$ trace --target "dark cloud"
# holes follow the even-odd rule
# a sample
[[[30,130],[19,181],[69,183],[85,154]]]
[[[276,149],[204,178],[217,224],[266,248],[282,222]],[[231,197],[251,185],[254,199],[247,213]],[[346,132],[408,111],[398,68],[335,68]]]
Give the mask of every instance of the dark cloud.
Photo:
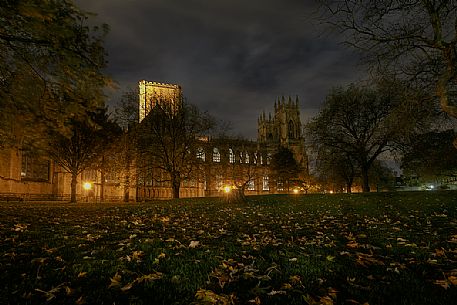
[[[339,44],[338,37],[319,35],[323,32],[314,19],[317,6],[315,1],[283,0],[221,0],[217,1],[201,0],[77,0],[76,4],[85,10],[98,14],[96,22],[109,24],[111,29],[106,45],[109,56],[109,64],[107,71],[119,84],[119,92],[110,94],[114,100],[128,87],[135,87],[140,79],[181,84],[189,101],[219,118],[233,123],[234,133],[240,133],[249,138],[255,138],[257,118],[262,111],[271,111],[277,96],[300,95],[303,121],[315,114],[332,86],[345,84],[360,78],[356,56]]]

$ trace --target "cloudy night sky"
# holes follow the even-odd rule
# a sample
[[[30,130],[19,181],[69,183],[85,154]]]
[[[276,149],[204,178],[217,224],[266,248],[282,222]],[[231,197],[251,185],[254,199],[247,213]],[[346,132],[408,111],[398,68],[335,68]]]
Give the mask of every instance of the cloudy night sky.
[[[108,62],[107,73],[118,83],[119,89],[110,95],[110,104],[114,104],[123,90],[136,87],[139,80],[157,81],[181,85],[188,101],[209,112],[217,118],[232,123],[232,133],[251,139],[256,139],[257,117],[263,111],[272,112],[275,99],[281,96],[299,96],[302,119],[304,123],[317,112],[329,89],[334,86],[347,84],[363,77],[356,55],[341,44],[341,40],[336,33],[329,33],[317,20],[316,1],[310,0],[162,0],[75,0],[76,4],[85,11],[96,13],[96,23],[108,23],[111,29],[106,41]]]

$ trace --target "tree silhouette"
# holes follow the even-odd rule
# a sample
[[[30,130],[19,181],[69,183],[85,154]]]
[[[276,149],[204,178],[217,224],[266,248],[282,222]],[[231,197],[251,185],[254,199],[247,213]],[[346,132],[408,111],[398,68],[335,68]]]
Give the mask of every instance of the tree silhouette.
[[[91,111],[103,106],[104,99],[102,90],[111,81],[101,72],[106,63],[103,45],[103,39],[108,30],[107,26],[99,27],[90,27],[85,25],[88,15],[79,10],[71,1],[42,1],[24,0],[22,1],[2,1],[0,12],[0,110],[0,144],[8,145],[18,140],[22,142],[31,139],[31,142],[45,135],[48,129],[67,129],[65,121],[70,118],[84,116],[87,110]],[[86,103],[80,103],[82,95],[86,98]]]
[[[120,132],[118,125],[110,121],[105,108],[100,108],[99,110],[87,113],[87,118],[83,120],[72,119],[67,122],[69,133],[62,134],[57,130],[51,131],[49,135],[48,152],[53,159],[68,172],[71,174],[71,195],[70,202],[77,203],[76,193],[77,181],[77,176],[86,169],[95,166],[106,150],[107,145],[111,144],[118,136]]]
[[[139,126],[138,137],[138,146],[139,170],[144,172],[159,171],[166,173],[166,177],[160,177],[155,174],[154,179],[159,182],[171,182],[172,194],[173,198],[179,198],[179,192],[182,180],[196,178],[192,175],[201,167],[196,157],[196,151],[199,146],[199,136],[203,135],[209,131],[213,125],[213,119],[206,113],[202,113],[194,106],[188,104],[181,100],[178,107],[165,102],[160,102],[156,104]]]
[[[276,182],[282,181],[286,183],[287,191],[288,193],[290,189],[290,180],[293,178],[297,178],[300,171],[300,167],[295,159],[292,151],[286,147],[280,146],[275,153],[271,157],[270,167],[272,171],[272,176],[276,178]]]
[[[307,126],[308,131],[314,145],[322,145],[356,160],[362,179],[362,188],[364,192],[370,192],[369,177],[369,170],[375,160],[384,152],[395,149],[397,142],[407,137],[421,126],[426,124],[430,111],[426,110],[429,106],[427,98],[422,99],[419,95],[416,100],[411,100],[412,93],[394,83],[379,84],[375,87],[357,87],[352,85],[345,89],[341,88],[333,89],[329,94],[322,110]]]
[[[440,102],[442,109],[453,117],[457,118],[457,107],[454,103],[457,83],[457,32],[455,28],[457,17],[456,2],[445,0],[340,0],[321,0],[324,10],[323,20],[340,30],[340,34],[349,45],[358,49],[371,68],[403,79],[421,88],[434,91]]]

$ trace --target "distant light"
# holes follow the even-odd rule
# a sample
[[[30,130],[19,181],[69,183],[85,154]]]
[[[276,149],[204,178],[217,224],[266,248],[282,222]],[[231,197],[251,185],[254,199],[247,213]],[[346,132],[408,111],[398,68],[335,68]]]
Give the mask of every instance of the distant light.
[[[293,193],[296,194],[300,193],[299,192],[299,190],[295,188],[294,190],[293,188]]]
[[[331,194],[333,194],[333,191],[331,190],[328,192]]]
[[[226,193],[230,193],[231,191],[231,187],[229,186],[225,186],[224,189],[225,194]]]
[[[434,185],[430,185],[430,188],[433,189],[434,189]]]
[[[86,182],[83,184],[83,188],[86,190],[90,190],[92,188],[92,184],[90,182]]]

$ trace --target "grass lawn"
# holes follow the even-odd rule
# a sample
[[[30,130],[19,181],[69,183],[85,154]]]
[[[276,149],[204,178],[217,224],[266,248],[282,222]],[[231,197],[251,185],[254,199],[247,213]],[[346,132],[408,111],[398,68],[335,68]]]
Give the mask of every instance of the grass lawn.
[[[0,203],[0,304],[249,304],[457,304],[457,192],[419,192],[415,193],[397,193],[288,196],[280,195],[250,197],[244,205],[228,205],[219,199],[186,199],[139,204],[117,204]]]

